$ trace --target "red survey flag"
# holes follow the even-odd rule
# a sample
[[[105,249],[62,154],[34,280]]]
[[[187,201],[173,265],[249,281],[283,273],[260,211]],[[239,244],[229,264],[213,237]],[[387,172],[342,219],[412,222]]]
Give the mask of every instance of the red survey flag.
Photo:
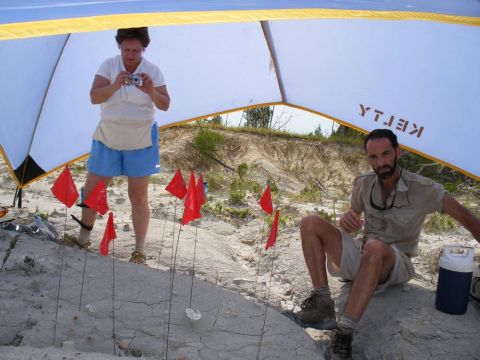
[[[59,176],[54,183],[51,189],[52,192],[57,199],[69,208],[73,205],[78,198],[79,194],[76,187],[71,175],[68,165],[67,165]]]
[[[205,200],[203,176],[204,175],[200,174],[199,177],[197,184],[197,199],[199,208],[201,208],[202,205],[205,204]]]
[[[267,250],[272,246],[275,244],[277,236],[278,230],[279,214],[279,210],[276,210],[275,215],[274,222],[273,220],[272,226],[268,239],[266,243],[265,250]]]
[[[259,201],[259,203],[261,207],[266,213],[271,214],[273,213],[273,209],[272,202],[271,193],[269,185],[268,184],[262,196]]]
[[[198,204],[198,198],[195,180],[195,176],[193,170],[190,177],[189,186],[185,198],[185,206],[182,220],[182,224],[185,225],[192,221],[197,219],[201,217],[200,211],[200,207]]]
[[[109,208],[107,202],[107,196],[105,184],[101,179],[92,191],[88,197],[84,202],[85,205],[101,214],[101,215],[105,215]]]
[[[110,212],[108,217],[107,224],[105,229],[104,234],[99,247],[100,254],[103,256],[107,256],[109,252],[109,243],[117,237],[114,226],[113,218],[113,214],[114,213]]]
[[[166,187],[165,190],[166,190],[172,195],[176,197],[181,200],[185,197],[187,190],[183,176],[179,168],[177,170],[174,176],[170,182]]]

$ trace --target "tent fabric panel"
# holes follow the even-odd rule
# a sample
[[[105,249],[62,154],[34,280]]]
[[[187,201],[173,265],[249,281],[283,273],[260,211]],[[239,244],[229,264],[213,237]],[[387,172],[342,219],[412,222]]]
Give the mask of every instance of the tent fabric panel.
[[[43,96],[50,80],[51,75],[65,41],[66,36],[53,36],[49,37],[0,42],[0,53],[4,56],[0,57],[0,65],[3,70],[2,81],[5,85],[0,98],[0,107],[2,111],[0,126],[0,143],[13,168],[17,168],[25,159],[28,153],[33,134],[35,124],[42,105]]]
[[[480,166],[475,156],[471,156],[471,147],[480,136],[480,131],[476,119],[480,111],[480,68],[477,63],[480,56],[480,28],[421,22],[387,22],[362,20],[352,21],[332,20],[324,20],[271,22],[271,30],[286,91],[286,101],[344,121],[358,128],[368,131],[378,127],[387,127],[395,131],[401,144],[452,165],[478,178],[480,174]],[[371,108],[364,115],[361,105]]]
[[[160,52],[149,55],[163,69],[171,99],[170,109],[166,112],[156,111],[156,120],[161,125],[196,118],[200,116],[254,105],[281,101],[281,96],[276,75],[264,34],[259,23],[233,23],[229,24],[220,24],[177,26],[155,28],[162,48]]]
[[[187,1],[169,0],[105,1],[78,1],[74,2],[62,0],[45,0],[40,3],[36,0],[25,0],[21,2],[14,0],[7,0],[0,3],[0,23],[4,24],[9,23],[35,21],[118,14],[172,12],[197,12],[265,10],[307,9],[336,9],[378,11],[393,11],[426,12],[464,16],[480,16],[480,6],[476,0],[446,0],[442,1],[426,0],[418,0],[414,2],[394,1],[362,1],[306,0],[258,0],[254,2],[215,0],[191,0]]]
[[[89,152],[93,133],[100,117],[100,105],[92,105],[90,99],[90,90],[96,72],[103,61],[119,53],[118,47],[114,39],[115,33],[111,31],[103,32],[72,34],[69,38],[57,67],[51,84],[46,97],[30,154],[35,158],[38,164],[48,172],[61,164],[66,163]],[[62,149],[61,153],[57,149]]]
[[[211,114],[259,104],[282,101],[265,38],[259,23],[196,25],[150,28],[151,43],[143,56],[158,65],[164,74],[172,103],[168,112],[156,110],[156,121],[161,125],[197,118]],[[120,54],[112,31],[71,34],[57,68],[54,80],[51,84],[33,144],[31,154],[42,168],[47,172],[72,159],[82,156],[90,151],[91,137],[99,120],[99,105],[90,104],[89,93],[96,70],[105,59]]]

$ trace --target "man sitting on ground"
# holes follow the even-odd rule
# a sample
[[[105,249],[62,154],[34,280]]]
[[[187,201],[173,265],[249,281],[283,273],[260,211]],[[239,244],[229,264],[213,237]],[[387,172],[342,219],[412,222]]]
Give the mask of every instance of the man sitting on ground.
[[[480,220],[443,190],[443,186],[425,177],[401,169],[397,163],[400,153],[396,135],[392,131],[385,129],[376,129],[369,133],[363,143],[371,165],[374,171],[360,176],[354,179],[350,208],[340,219],[340,229],[314,214],[302,219],[300,230],[304,256],[314,289],[311,294],[302,304],[302,310],[295,315],[298,322],[307,327],[324,329],[335,323],[335,311],[328,284],[326,269],[334,276],[353,281],[344,314],[340,317],[333,335],[332,346],[334,355],[338,359],[347,359],[351,357],[351,349],[352,335],[375,290],[383,290],[389,286],[406,283],[414,276],[415,272],[410,258],[416,255],[420,232],[426,215],[437,211],[448,214],[461,223],[480,243]],[[359,241],[350,234],[363,228],[364,235]],[[364,220],[360,217],[363,212]]]

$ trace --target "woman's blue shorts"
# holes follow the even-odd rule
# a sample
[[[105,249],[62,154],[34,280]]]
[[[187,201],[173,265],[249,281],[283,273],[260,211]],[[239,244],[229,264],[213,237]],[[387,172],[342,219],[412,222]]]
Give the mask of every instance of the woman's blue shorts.
[[[153,145],[144,149],[130,150],[116,150],[109,148],[102,143],[96,140],[92,140],[92,148],[87,167],[89,172],[98,176],[111,177],[123,175],[130,177],[141,177],[151,175],[159,172],[160,168],[158,130],[158,125],[154,123],[151,130]]]

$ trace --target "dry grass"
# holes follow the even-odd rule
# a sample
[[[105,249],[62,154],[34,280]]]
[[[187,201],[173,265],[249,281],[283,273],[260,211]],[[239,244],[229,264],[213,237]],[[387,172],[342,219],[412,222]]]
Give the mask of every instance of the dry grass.
[[[443,248],[440,248],[435,250],[427,257],[427,261],[425,265],[425,270],[427,274],[431,276],[430,281],[434,281],[435,276],[438,272],[439,268],[439,262],[443,252]]]
[[[435,213],[428,216],[425,222],[424,227],[424,232],[438,234],[444,233],[457,227],[457,223],[449,216],[445,214]]]

